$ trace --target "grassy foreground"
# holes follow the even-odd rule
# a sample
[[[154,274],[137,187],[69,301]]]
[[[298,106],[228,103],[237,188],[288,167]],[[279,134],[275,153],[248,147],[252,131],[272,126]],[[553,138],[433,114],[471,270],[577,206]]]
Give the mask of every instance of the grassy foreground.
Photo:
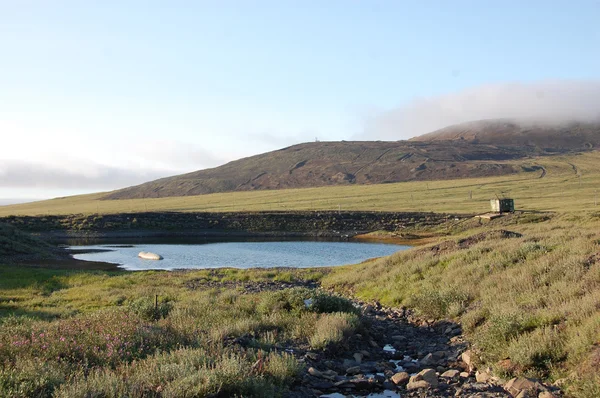
[[[97,396],[203,396],[211,393],[268,396],[280,394],[292,383],[301,365],[283,349],[292,341],[308,348],[322,349],[342,340],[361,323],[345,300],[321,294],[317,306],[306,309],[303,300],[316,292],[296,288],[278,292],[246,292],[231,281],[319,281],[325,288],[366,300],[378,300],[390,306],[408,306],[427,319],[451,318],[461,323],[482,367],[490,367],[500,376],[528,375],[561,384],[568,396],[592,398],[600,395],[600,211],[558,214],[517,214],[490,221],[470,220],[445,224],[425,232],[443,236],[436,242],[365,263],[326,270],[234,270],[179,272],[115,272],[54,270],[0,266],[0,396],[76,397],[92,391]],[[152,300],[159,295],[159,305],[156,311]],[[240,347],[240,337],[248,343]]]
[[[294,380],[301,364],[284,349],[290,342],[313,349],[321,349],[340,342],[359,322],[353,306],[346,300],[300,287],[274,292],[246,293],[242,289],[198,287],[198,282],[216,282],[283,279],[289,280],[318,278],[323,275],[310,270],[279,273],[272,271],[223,271],[118,273],[46,270],[0,266],[0,397],[170,397],[235,396],[279,396]],[[309,298],[314,301],[308,308],[303,301]],[[160,298],[155,306],[155,294]]]
[[[450,227],[453,236],[438,243],[403,252],[365,264],[336,268],[322,281],[325,286],[352,294],[366,300],[376,299],[390,306],[405,306],[416,309],[422,316],[433,319],[450,318],[458,320],[479,356],[479,364],[492,367],[500,376],[527,375],[563,383],[569,395],[579,397],[599,397],[600,391],[600,212],[549,216],[545,214],[524,214],[498,219],[482,224],[476,219]]]
[[[451,180],[451,169],[448,180],[439,181],[297,189],[224,193],[196,196],[124,200],[100,200],[106,193],[76,196],[32,203],[0,207],[0,217],[13,215],[80,214],[108,214],[153,211],[208,211],[213,212],[250,211],[306,210],[424,211],[429,212],[471,213],[489,211],[489,200],[504,192],[514,198],[518,209],[552,211],[575,211],[595,209],[600,185],[600,171],[597,166],[600,162],[600,151],[578,155],[537,158],[519,161],[523,169],[530,169],[534,166],[542,166],[546,170],[542,179],[542,171],[526,172],[510,176],[488,178]]]

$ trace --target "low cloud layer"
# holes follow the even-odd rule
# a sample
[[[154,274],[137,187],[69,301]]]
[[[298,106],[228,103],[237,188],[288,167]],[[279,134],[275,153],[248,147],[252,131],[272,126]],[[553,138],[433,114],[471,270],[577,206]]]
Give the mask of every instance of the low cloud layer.
[[[364,133],[360,135],[360,139],[402,140],[431,132],[450,125],[475,120],[505,118],[530,120],[538,122],[552,123],[575,120],[582,121],[600,121],[600,81],[544,81],[533,83],[510,83],[479,86],[456,93],[436,97],[415,99],[405,105],[379,113],[367,120]]]
[[[174,173],[165,170],[137,171],[102,165],[86,165],[85,169],[78,169],[68,170],[45,164],[25,161],[6,160],[0,162],[0,185],[4,188],[66,189],[89,190],[89,189],[104,190],[130,186],[169,175]]]

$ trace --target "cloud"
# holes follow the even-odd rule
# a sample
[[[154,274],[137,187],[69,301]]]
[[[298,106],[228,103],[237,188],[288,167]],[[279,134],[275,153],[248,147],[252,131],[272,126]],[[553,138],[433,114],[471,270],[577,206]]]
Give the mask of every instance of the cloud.
[[[15,160],[0,160],[0,185],[4,188],[66,189],[81,190],[95,189],[99,190],[112,189],[138,184],[173,174],[167,170],[129,170],[116,167],[87,163],[80,168],[74,165],[71,169],[60,168],[49,164]]]
[[[405,139],[420,135],[454,124],[476,120],[503,118],[527,120],[550,123],[569,121],[600,121],[600,81],[566,81],[543,81],[531,83],[511,83],[483,85],[456,93],[428,98],[419,98],[399,107],[380,112],[367,119],[363,133],[359,135],[361,139],[375,139],[396,140]]]
[[[189,143],[184,143],[176,141],[156,141],[149,143],[144,143],[136,145],[135,155],[168,169],[188,172],[209,167],[214,167],[223,164],[229,160],[224,157],[218,156],[211,152],[205,149]]]

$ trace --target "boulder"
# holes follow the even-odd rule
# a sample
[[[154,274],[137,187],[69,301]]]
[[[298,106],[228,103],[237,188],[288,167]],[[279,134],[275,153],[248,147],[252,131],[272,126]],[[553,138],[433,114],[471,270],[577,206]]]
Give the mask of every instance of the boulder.
[[[510,380],[504,385],[504,389],[508,392],[513,396],[516,397],[523,393],[525,397],[530,395],[535,397],[539,391],[544,391],[546,390],[541,383],[534,379],[522,377],[518,377]]]
[[[475,375],[476,381],[480,383],[486,383],[490,380],[491,376],[489,373],[482,371],[477,371]]]
[[[409,381],[406,388],[408,390],[412,390],[426,388],[424,389],[432,387],[431,386],[427,381],[423,380],[419,380],[415,381]]]
[[[452,369],[441,374],[441,377],[447,378],[451,378],[452,379],[458,377],[460,373],[458,370]]]
[[[146,260],[161,260],[164,258],[158,254],[150,252],[140,252],[138,255],[138,257]]]
[[[425,369],[420,372],[414,376],[410,377],[409,382],[406,389],[412,389],[433,387],[437,387],[439,383],[436,373],[433,369]]]
[[[321,372],[313,367],[309,367],[308,369],[308,373],[313,376],[317,377],[321,377],[323,376],[322,372]]]
[[[474,370],[475,369],[473,361],[473,356],[472,351],[468,350],[464,352],[463,352],[461,356],[461,357],[462,362],[464,362],[470,372]]]
[[[410,378],[410,375],[406,372],[398,372],[391,377],[391,381],[395,384],[397,385],[404,384],[408,382]]]

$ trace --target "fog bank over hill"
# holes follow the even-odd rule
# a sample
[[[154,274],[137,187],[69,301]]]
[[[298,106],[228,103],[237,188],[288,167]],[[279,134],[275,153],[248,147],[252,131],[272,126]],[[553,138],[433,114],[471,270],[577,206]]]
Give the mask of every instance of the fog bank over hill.
[[[407,104],[381,112],[367,120],[364,132],[355,138],[373,140],[392,140],[405,139],[428,133],[448,126],[476,120],[499,119],[510,119],[525,123],[539,125],[561,125],[572,121],[587,122],[600,122],[600,81],[549,80],[531,83],[512,83],[492,84],[475,87],[456,93],[427,98],[416,98]]]

